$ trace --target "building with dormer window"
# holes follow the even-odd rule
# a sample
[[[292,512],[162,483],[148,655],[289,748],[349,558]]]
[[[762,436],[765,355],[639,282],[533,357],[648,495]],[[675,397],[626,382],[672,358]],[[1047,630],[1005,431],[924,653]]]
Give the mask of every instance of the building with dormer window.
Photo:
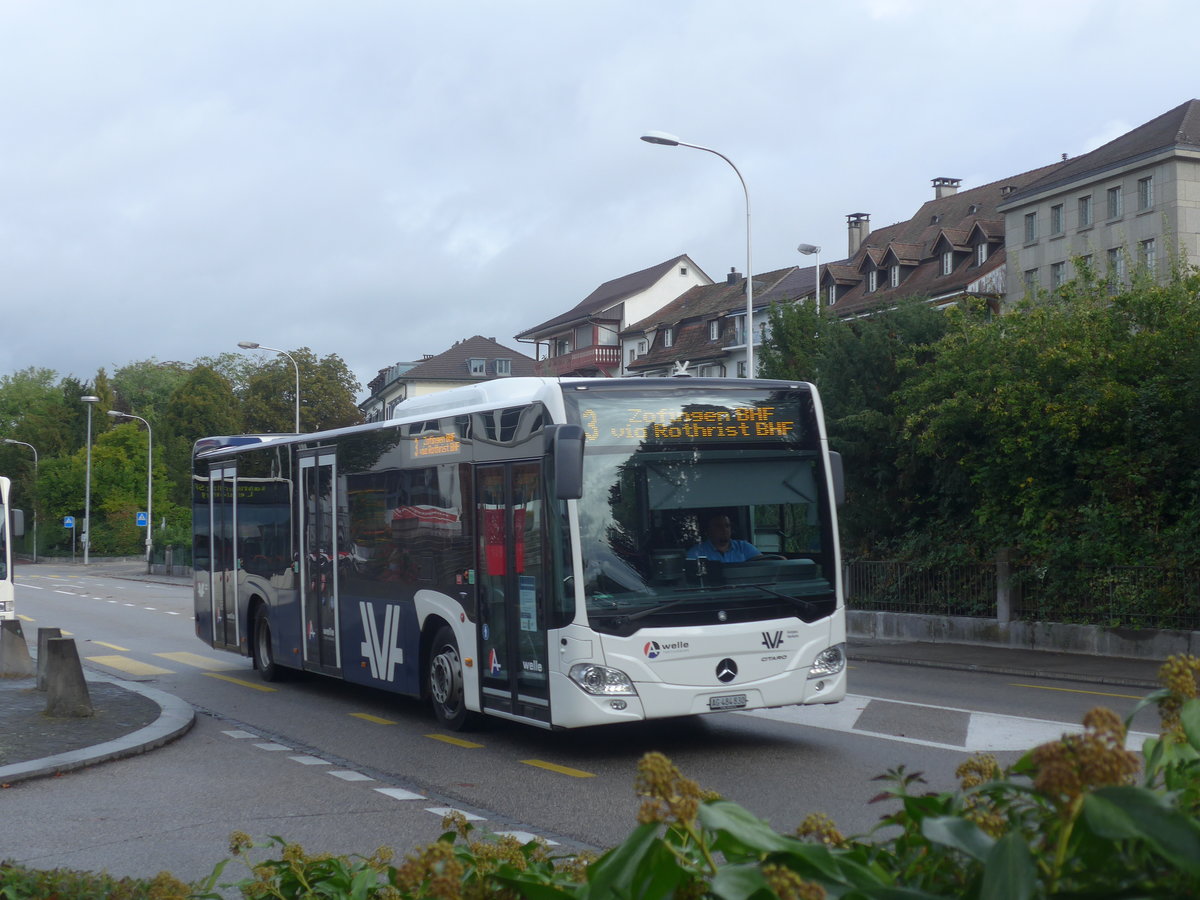
[[[506,377],[534,375],[534,360],[523,353],[501,345],[493,338],[475,336],[458,342],[441,354],[424,356],[421,360],[396,364],[383,370],[368,384],[369,396],[360,406],[368,422],[390,418],[392,411],[403,400],[473,383]]]
[[[629,348],[622,346],[619,336],[628,324],[645,318],[694,286],[711,284],[712,280],[685,254],[649,268],[605,282],[574,307],[566,312],[516,335],[516,341],[533,342],[537,348],[536,374],[554,376],[573,375],[596,376],[615,376],[620,374],[627,352],[637,353],[637,341]]]

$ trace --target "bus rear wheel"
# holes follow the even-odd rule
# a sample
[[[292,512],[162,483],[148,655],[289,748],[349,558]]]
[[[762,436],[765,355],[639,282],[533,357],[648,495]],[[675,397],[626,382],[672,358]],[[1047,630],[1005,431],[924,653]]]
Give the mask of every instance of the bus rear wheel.
[[[465,703],[462,661],[453,632],[449,626],[443,625],[437,631],[430,650],[428,669],[428,682],[432,706],[438,721],[446,728],[457,731],[466,728],[470,719]]]
[[[254,618],[253,637],[253,647],[255,667],[264,681],[273,682],[282,679],[282,673],[280,668],[275,662],[273,654],[270,625],[266,605],[260,605],[256,610]]]

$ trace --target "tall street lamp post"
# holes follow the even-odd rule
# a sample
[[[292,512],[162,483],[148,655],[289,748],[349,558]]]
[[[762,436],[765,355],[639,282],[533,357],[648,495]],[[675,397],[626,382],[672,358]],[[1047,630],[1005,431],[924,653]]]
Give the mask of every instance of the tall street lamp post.
[[[140,416],[115,410],[110,410],[106,413],[111,417],[116,418],[136,419],[146,425],[148,442],[147,483],[147,528],[145,541],[147,569],[149,575],[152,564],[152,537],[153,525],[152,502],[152,468],[153,464],[152,443],[152,430],[149,422]]]
[[[90,515],[91,475],[92,441],[92,409],[94,404],[99,402],[100,398],[92,395],[85,395],[79,399],[87,404],[87,441],[85,491],[85,507],[83,541],[84,557],[84,565],[89,565],[89,557],[91,530]]]
[[[37,491],[38,469],[38,453],[33,444],[13,439],[5,438],[4,443],[12,445],[22,445],[30,448],[33,453],[34,469],[34,491],[32,516],[33,522],[33,562],[37,563]]]
[[[814,303],[817,308],[821,307],[820,292],[820,256],[821,246],[803,243],[796,248],[798,252],[805,255],[815,255],[816,261],[815,274]]]
[[[238,347],[247,350],[262,349],[282,354],[290,360],[295,370],[295,433],[300,434],[300,374],[298,365],[290,353],[281,349],[268,347],[255,342],[247,341],[238,342]]]
[[[746,209],[746,253],[747,257],[746,288],[746,377],[751,378],[755,377],[755,366],[753,344],[753,300],[751,244],[751,211],[749,194],[744,179],[734,163],[726,156],[714,149],[686,142],[672,135],[661,132],[649,132],[641,136],[641,140],[649,143],[666,146],[682,146],[711,153],[721,158],[732,167],[743,189]]]

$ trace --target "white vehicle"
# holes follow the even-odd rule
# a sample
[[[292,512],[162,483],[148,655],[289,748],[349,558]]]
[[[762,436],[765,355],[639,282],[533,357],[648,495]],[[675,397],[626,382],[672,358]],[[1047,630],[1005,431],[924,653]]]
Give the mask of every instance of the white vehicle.
[[[0,476],[0,621],[16,619],[13,578],[12,553],[12,538],[16,534],[13,529],[14,516],[10,506],[11,481],[8,477]]]
[[[194,449],[195,624],[198,637],[213,646],[251,656],[267,680],[295,668],[429,699],[444,727],[460,728],[480,712],[551,729],[731,710],[835,702],[845,696],[845,621],[835,500],[841,489],[840,458],[828,450],[819,395],[811,384],[741,379],[589,379],[501,378],[410,400],[397,407],[392,420],[321,433],[204,439]],[[702,520],[715,514],[759,555],[749,562],[731,562],[699,550]]]

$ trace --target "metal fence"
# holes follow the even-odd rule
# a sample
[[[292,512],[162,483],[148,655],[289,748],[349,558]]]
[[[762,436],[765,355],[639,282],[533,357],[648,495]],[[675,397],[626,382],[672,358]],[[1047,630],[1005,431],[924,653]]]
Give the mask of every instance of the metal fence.
[[[1098,567],[1013,566],[1008,584],[1012,620],[1150,629],[1200,630],[1200,569],[1144,566]],[[1003,579],[999,565],[923,566],[908,562],[855,560],[846,565],[847,604],[850,609],[918,614],[996,618],[998,589]]]

